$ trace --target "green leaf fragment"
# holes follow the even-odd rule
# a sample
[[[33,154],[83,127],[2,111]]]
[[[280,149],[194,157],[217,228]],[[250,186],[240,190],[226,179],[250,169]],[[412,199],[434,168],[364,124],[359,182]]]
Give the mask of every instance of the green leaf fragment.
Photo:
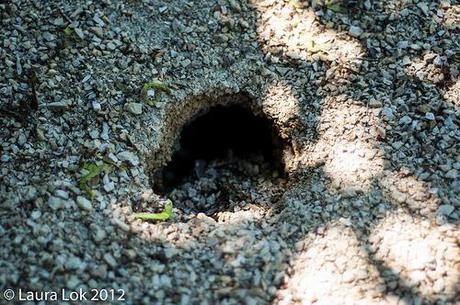
[[[329,41],[317,42],[316,42],[313,40],[306,44],[306,48],[308,52],[312,53],[316,53],[321,52],[327,53],[327,52],[331,47],[332,46],[330,42]]]
[[[136,218],[137,218],[145,220],[167,220],[172,217],[173,211],[173,204],[171,200],[167,200],[163,211],[159,213],[136,213],[132,215]]]
[[[146,103],[151,106],[155,106],[158,101],[159,103],[160,95],[163,92],[170,94],[171,90],[168,85],[158,80],[154,80],[144,84],[144,85],[142,89],[142,95],[144,96],[145,100]],[[149,98],[148,95],[148,91],[152,89],[155,90],[155,97],[153,98]]]
[[[172,92],[171,91],[168,85],[158,80],[154,80],[144,84],[143,89],[145,91],[150,90],[148,89],[153,89],[161,91],[168,93]]]
[[[83,191],[84,191],[89,195],[91,199],[94,198],[94,193],[88,185],[88,182],[92,179],[97,176],[103,171],[107,171],[111,168],[110,164],[104,163],[100,165],[99,165],[92,163],[86,163],[82,168],[89,172],[80,178],[79,184],[79,188]]]
[[[330,0],[326,2],[327,9],[328,9],[336,13],[339,13],[344,12],[344,8],[339,4],[333,0]]]
[[[73,31],[68,25],[63,31],[65,35],[70,36],[72,33]]]

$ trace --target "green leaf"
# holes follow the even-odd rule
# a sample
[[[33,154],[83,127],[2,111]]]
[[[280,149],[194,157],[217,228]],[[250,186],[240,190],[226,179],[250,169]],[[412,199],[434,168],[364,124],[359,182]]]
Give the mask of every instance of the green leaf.
[[[70,36],[72,33],[73,31],[68,25],[63,31],[65,35]]]
[[[144,97],[144,102],[151,106],[155,106],[159,101],[161,92],[169,93],[172,91],[171,90],[168,85],[158,80],[154,80],[147,83],[145,83],[142,89],[142,94]],[[149,98],[146,91],[150,90],[151,89],[155,90],[155,97],[153,98]]]
[[[97,176],[103,171],[107,171],[110,169],[110,165],[105,163],[98,165],[94,163],[85,163],[83,167],[88,173],[84,175],[80,178],[79,184],[79,188],[83,191],[84,191],[89,195],[91,199],[94,198],[94,193],[88,185],[88,182],[92,179]]]
[[[313,40],[306,44],[306,48],[308,52],[313,53],[323,52],[326,53],[330,49],[332,45],[329,40],[316,42]]]
[[[165,207],[163,211],[159,213],[136,213],[132,215],[136,218],[137,218],[145,220],[167,220],[172,217],[173,211],[173,204],[171,200],[167,200]]]
[[[168,85],[158,80],[154,80],[144,84],[143,89],[145,91],[149,90],[150,89],[154,89],[160,91],[167,92],[165,93],[170,93],[171,91]]]
[[[344,8],[341,5],[337,3],[333,0],[330,0],[326,2],[326,8],[336,13],[340,13],[344,12]]]

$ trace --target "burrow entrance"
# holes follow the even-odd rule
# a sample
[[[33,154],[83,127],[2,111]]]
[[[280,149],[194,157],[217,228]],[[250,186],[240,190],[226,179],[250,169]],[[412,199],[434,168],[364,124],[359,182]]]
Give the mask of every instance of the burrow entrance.
[[[176,206],[186,213],[197,213],[201,212],[212,216],[219,212],[240,210],[251,204],[266,206],[270,205],[280,198],[285,180],[284,165],[282,155],[285,143],[280,137],[272,121],[261,112],[256,113],[244,103],[237,101],[226,105],[215,105],[194,116],[182,127],[175,140],[171,160],[163,167],[156,170],[153,179],[153,185],[156,192],[172,199]]]

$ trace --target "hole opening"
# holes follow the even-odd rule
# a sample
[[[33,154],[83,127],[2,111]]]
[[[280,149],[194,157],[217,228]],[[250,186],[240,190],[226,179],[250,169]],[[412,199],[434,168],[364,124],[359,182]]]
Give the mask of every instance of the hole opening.
[[[261,190],[261,183],[268,180],[272,183],[279,184],[273,180],[283,181],[284,174],[284,163],[282,159],[282,154],[284,145],[275,128],[272,121],[261,112],[254,113],[250,108],[243,104],[215,105],[197,115],[183,127],[174,145],[171,161],[156,171],[153,177],[153,187],[156,192],[172,198],[177,206],[185,212],[195,213],[202,212],[211,216],[218,212],[232,210],[238,203],[253,201],[247,195],[257,189]],[[261,201],[271,201],[269,197]]]

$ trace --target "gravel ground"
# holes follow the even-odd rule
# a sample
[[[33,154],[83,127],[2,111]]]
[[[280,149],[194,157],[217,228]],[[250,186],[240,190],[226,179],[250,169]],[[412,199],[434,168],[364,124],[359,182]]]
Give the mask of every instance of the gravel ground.
[[[108,303],[142,304],[460,304],[460,6],[456,0],[428,1],[404,0],[346,2],[333,5],[277,0],[66,1],[14,1],[0,1],[0,242],[0,291],[10,288],[32,291],[111,289],[124,289],[126,300]],[[166,198],[150,190],[152,171],[167,161],[182,126],[201,110],[216,104],[224,104],[242,94],[250,106],[273,120],[274,127],[289,147],[283,156],[288,176],[280,179],[252,160],[217,160],[207,165],[203,175],[176,188],[171,195],[175,205],[173,219],[161,223],[133,219],[132,212],[161,209]],[[85,162],[111,165],[92,181],[94,199],[79,187]],[[171,92],[146,91],[158,99],[152,106],[147,104],[143,85],[156,78],[169,85]]]

